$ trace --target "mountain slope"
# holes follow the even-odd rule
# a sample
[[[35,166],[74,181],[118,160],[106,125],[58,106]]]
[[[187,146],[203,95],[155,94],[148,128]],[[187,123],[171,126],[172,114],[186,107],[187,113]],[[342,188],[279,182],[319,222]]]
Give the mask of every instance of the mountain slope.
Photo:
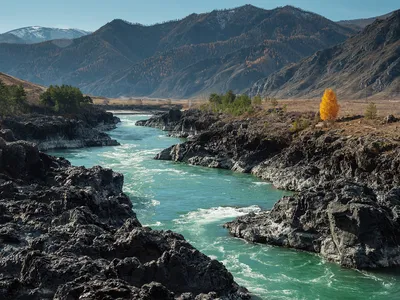
[[[346,20],[338,21],[337,23],[340,25],[351,28],[355,30],[361,31],[363,29],[367,26],[373,23],[374,21],[379,20],[387,19],[389,17],[394,13],[392,12],[387,14],[376,17],[362,19]]]
[[[73,39],[81,37],[90,34],[90,32],[82,30],[76,29],[69,29],[51,28],[36,26],[32,26],[30,27],[26,27],[13,30],[0,35],[0,43],[8,43],[29,44],[38,43],[46,41],[62,39]]]
[[[342,44],[319,52],[295,64],[288,66],[264,79],[257,82],[251,89],[251,94],[259,94],[273,96],[280,98],[308,98],[319,97],[325,88],[334,88],[341,97],[354,98],[362,98],[366,96],[385,98],[400,97],[400,11],[395,11],[389,19],[375,21],[372,25],[367,26],[361,33],[351,38]]]
[[[8,33],[3,33],[5,34],[0,34],[0,43],[9,43],[24,44],[25,42],[24,40],[12,34]]]
[[[202,14],[193,14],[181,20],[148,26],[133,24],[120,20],[115,20],[107,24],[92,34],[70,41],[47,42],[33,45],[0,45],[0,70],[24,79],[46,85],[65,83],[79,86],[84,92],[104,96],[150,96],[187,97],[211,91],[223,91],[229,88],[239,92],[248,87],[256,80],[270,74],[288,63],[294,62],[317,51],[344,41],[354,32],[318,15],[288,6],[270,10],[261,9],[250,5],[246,5],[232,10],[218,11]]]
[[[223,12],[216,11],[199,18],[212,28],[221,28],[226,29],[238,24],[235,18],[243,21],[243,17],[247,12],[251,17],[248,24],[255,22],[246,33],[242,33],[238,36],[222,41],[185,46],[161,53],[122,71],[118,71],[88,87],[92,93],[110,96],[135,95],[141,96],[146,95],[158,97],[186,97],[213,92],[221,92],[231,89],[237,92],[241,92],[248,88],[255,81],[279,69],[288,63],[296,61],[319,50],[341,42],[346,38],[350,31],[318,15],[306,12],[289,6],[268,11],[249,6]],[[119,83],[113,86],[110,90],[110,83]]]

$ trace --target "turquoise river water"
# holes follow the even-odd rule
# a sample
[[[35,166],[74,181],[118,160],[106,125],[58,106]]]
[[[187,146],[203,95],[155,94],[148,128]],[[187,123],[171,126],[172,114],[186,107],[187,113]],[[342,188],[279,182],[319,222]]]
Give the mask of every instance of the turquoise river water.
[[[313,254],[265,245],[255,245],[229,236],[222,224],[248,212],[271,208],[276,201],[286,193],[250,175],[238,174],[228,171],[190,166],[179,163],[153,160],[154,155],[163,149],[181,141],[179,139],[168,137],[161,130],[135,126],[135,122],[149,116],[121,115],[122,123],[109,134],[122,144],[116,147],[91,148],[61,151],[53,151],[49,154],[66,157],[75,165],[90,167],[96,165],[106,166],[125,175],[124,191],[129,195],[141,223],[156,229],[170,229],[182,234],[188,241],[205,254],[222,262],[233,275],[238,283],[246,287],[254,294],[257,299],[400,299],[400,273],[375,273],[343,269],[336,265],[325,261]]]

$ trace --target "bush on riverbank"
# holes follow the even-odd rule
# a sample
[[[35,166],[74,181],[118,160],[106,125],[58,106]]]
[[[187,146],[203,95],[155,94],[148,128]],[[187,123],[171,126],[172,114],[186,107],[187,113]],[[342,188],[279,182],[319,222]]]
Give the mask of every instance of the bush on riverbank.
[[[78,112],[81,107],[93,103],[92,99],[88,96],[83,95],[79,88],[67,85],[57,86],[59,85],[53,86],[52,85],[40,96],[40,100],[43,105],[50,108],[56,112],[61,113],[73,113]]]
[[[208,109],[214,112],[222,112],[233,115],[238,116],[242,115],[245,113],[250,113],[254,111],[252,103],[252,99],[247,95],[243,94],[244,95],[236,95],[231,91],[229,91],[225,94],[218,94],[214,93],[210,95],[209,99],[209,103],[202,106],[202,109],[206,110]],[[255,104],[258,103],[258,99],[255,99]]]

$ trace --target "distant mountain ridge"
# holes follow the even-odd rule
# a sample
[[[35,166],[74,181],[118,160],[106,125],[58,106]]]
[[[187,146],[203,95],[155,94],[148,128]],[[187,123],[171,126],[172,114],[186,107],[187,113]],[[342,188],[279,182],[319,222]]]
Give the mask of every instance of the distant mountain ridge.
[[[297,61],[319,50],[341,43],[354,33],[354,30],[341,26],[319,15],[288,6],[267,10],[248,5],[237,8],[201,14],[192,14],[183,19],[150,26],[128,23],[121,20],[115,20],[105,25],[92,34],[74,40],[70,43],[58,45],[52,42],[30,45],[0,44],[0,71],[34,82],[45,85],[65,83],[78,86],[86,93],[105,96],[152,96],[178,98],[225,91],[230,88],[236,92],[244,91],[258,79],[266,76],[288,64]]]
[[[334,88],[341,97],[352,99],[353,98],[376,97],[387,99],[400,97],[400,9],[386,19],[378,20],[368,26],[360,33],[349,39],[342,44],[320,51],[309,57],[304,59],[297,63],[289,65],[277,72],[259,81],[251,88],[250,93],[265,95],[281,98],[311,98],[320,97],[325,88]]]
[[[52,40],[65,39],[73,39],[81,37],[90,34],[91,32],[86,31],[78,29],[70,29],[52,28],[37,26],[31,26],[29,27],[25,27],[9,31],[3,34],[0,34],[0,43],[10,43],[27,44],[31,44],[43,42]]]
[[[346,20],[338,21],[337,23],[343,26],[344,26],[360,31],[377,20],[381,20],[386,19],[392,15],[393,13],[394,12],[390,12],[390,13],[376,17],[366,18],[360,19]]]

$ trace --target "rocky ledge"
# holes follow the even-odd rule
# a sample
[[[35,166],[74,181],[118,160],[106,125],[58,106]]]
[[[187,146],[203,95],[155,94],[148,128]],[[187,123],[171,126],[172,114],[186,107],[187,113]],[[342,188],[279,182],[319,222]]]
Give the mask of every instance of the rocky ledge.
[[[178,109],[172,109],[165,113],[158,113],[153,116],[147,120],[141,120],[136,122],[136,125],[140,126],[144,126],[156,128],[166,131],[172,136],[185,138],[197,135],[199,133],[211,127],[214,123],[218,121],[218,117],[213,114],[205,113],[199,110],[192,110],[182,111]]]
[[[232,235],[254,242],[271,244],[319,253],[323,258],[340,264],[345,267],[364,269],[400,266],[400,188],[394,188],[386,193],[378,194],[364,185],[346,181],[339,181],[315,186],[307,189],[294,196],[283,198],[276,203],[272,210],[241,217],[224,225]]]
[[[114,129],[119,121],[119,119],[111,114],[98,109],[92,109],[73,116],[63,116],[35,114],[11,117],[3,120],[2,125],[3,128],[12,130],[16,140],[24,140],[32,142],[36,144],[40,150],[75,148],[102,146],[115,146],[120,144],[117,141],[110,138],[104,131]]]
[[[180,235],[169,231],[156,231],[142,226],[136,217],[129,199],[122,191],[123,176],[110,170],[99,167],[88,169],[81,167],[72,167],[66,159],[52,157],[40,152],[34,144],[22,141],[8,142],[0,137],[0,299],[189,299],[249,299],[247,291],[236,284],[232,276],[220,262],[211,259],[194,248]],[[4,131],[3,136],[10,136],[10,131]]]
[[[277,202],[271,211],[247,215],[225,225],[232,235],[254,242],[265,243],[315,252],[327,259],[352,268],[375,268],[400,266],[400,191],[398,187],[400,180],[400,143],[370,133],[362,136],[346,136],[339,130],[324,130],[310,128],[299,133],[290,130],[295,116],[288,114],[278,114],[274,113],[238,120],[231,120],[215,115],[208,130],[203,130],[186,142],[166,149],[157,155],[156,159],[179,161],[191,164],[251,173],[273,183],[276,187],[298,192],[295,196],[283,198]],[[175,120],[173,124],[185,124],[185,114],[181,114],[181,120]],[[150,124],[157,123],[154,118]]]

